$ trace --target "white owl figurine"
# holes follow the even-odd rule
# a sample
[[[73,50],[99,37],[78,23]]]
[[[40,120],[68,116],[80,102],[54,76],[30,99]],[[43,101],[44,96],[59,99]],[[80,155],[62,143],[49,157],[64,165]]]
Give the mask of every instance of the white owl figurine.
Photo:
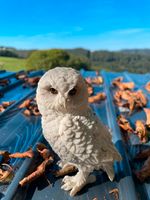
[[[79,73],[75,69],[62,67],[57,67],[46,72],[40,80],[38,84],[37,95],[36,95],[38,107],[42,115],[42,122],[43,134],[46,139],[52,148],[60,158],[63,168],[69,164],[75,165],[78,169],[78,173],[73,176],[64,176],[62,188],[67,191],[71,190],[69,195],[74,196],[79,191],[88,183],[94,182],[97,179],[91,173],[94,169],[97,170],[101,169],[105,171],[112,182],[114,175],[114,171],[113,166],[114,160],[120,161],[121,157],[117,150],[113,144],[111,135],[109,131],[93,113],[88,103],[88,99],[87,86],[84,80]]]

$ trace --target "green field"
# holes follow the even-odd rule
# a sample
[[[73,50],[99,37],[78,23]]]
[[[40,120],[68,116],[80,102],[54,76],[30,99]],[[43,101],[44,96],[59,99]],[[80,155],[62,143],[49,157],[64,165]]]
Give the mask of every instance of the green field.
[[[10,71],[15,71],[24,70],[26,69],[25,62],[26,64],[26,59],[17,58],[5,57],[0,57],[0,70],[4,69]]]

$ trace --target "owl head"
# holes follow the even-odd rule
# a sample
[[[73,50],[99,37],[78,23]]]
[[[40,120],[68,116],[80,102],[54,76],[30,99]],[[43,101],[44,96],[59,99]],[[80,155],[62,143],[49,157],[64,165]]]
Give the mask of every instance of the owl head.
[[[86,84],[84,80],[81,76],[79,72],[72,68],[58,67],[55,68],[50,70],[45,73],[40,80],[38,84],[37,90],[37,94],[36,96],[38,107],[42,115],[48,114],[50,112],[48,111],[65,112],[76,112],[87,108],[88,106],[88,97],[87,88]]]

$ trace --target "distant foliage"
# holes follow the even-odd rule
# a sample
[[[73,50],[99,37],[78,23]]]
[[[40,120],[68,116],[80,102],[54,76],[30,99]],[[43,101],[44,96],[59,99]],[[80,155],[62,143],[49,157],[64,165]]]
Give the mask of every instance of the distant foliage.
[[[8,49],[2,50],[0,48],[0,56],[9,57],[18,57],[18,55],[15,51],[7,50]]]
[[[8,47],[0,46],[0,56],[7,57],[12,57],[17,58],[15,57],[20,58],[27,58],[33,51],[37,51],[33,49],[31,50],[17,49],[12,47]]]
[[[135,73],[145,73],[150,72],[150,49],[143,49],[139,50],[135,49],[130,50],[114,51],[95,51],[91,52],[85,49],[73,49],[71,50],[67,50],[73,55],[77,55],[80,51],[80,56],[89,59],[92,67],[90,68],[95,69],[103,69],[111,71],[129,71]]]
[[[91,56],[91,54],[90,50],[88,50],[81,48],[75,48],[73,49],[66,49],[67,52],[73,55],[75,55],[81,57],[87,57],[89,60]]]
[[[67,52],[63,50],[57,49],[52,49],[50,50],[46,50],[36,51],[32,53],[31,54],[27,60],[26,67],[27,65],[27,69],[43,69],[47,70],[55,67],[60,66],[72,67],[78,69],[82,68],[86,68],[89,66],[89,62],[87,58],[83,58],[78,56],[73,56],[71,55]]]
[[[16,50],[16,52],[19,58],[26,58],[30,56],[32,52],[37,51],[35,50]]]
[[[81,68],[86,69],[90,69],[91,68],[91,64],[89,59],[85,57],[80,56],[76,56],[70,55],[70,58],[66,64],[66,66],[76,68],[74,69],[80,70]]]
[[[107,69],[107,70],[118,71],[127,71],[139,73],[145,73],[150,71],[150,54],[146,54],[135,52],[116,52],[100,51],[96,51],[92,53],[91,61],[93,66],[95,66]]]
[[[103,69],[111,71],[127,71],[135,73],[145,73],[150,72],[150,49],[134,49],[128,50],[128,49],[120,51],[91,51],[86,49],[80,48],[61,50],[63,49],[56,49],[37,51],[39,50],[18,50],[14,48],[10,47],[6,47],[0,46],[0,56],[8,57],[12,57],[27,58],[27,69],[50,69],[57,66],[64,66],[73,67],[77,69],[83,68],[88,69]]]

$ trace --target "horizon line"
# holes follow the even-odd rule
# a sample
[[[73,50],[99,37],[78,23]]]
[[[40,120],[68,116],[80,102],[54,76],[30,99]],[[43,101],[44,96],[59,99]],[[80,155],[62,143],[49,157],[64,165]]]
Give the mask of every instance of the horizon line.
[[[42,48],[19,48],[11,46],[8,46],[0,45],[0,48],[4,48],[8,49],[6,48],[10,49],[8,48],[18,50],[24,51],[23,50],[27,51],[30,50],[28,51],[33,50],[45,50],[58,49],[67,50],[82,49],[87,50],[92,52],[95,51],[113,51],[117,52],[119,51],[134,50],[150,50],[150,46],[149,48],[145,47],[146,48],[142,47],[144,48],[129,48],[131,47],[127,48],[122,48],[117,50],[113,49],[115,50],[109,49],[102,49],[104,48],[98,49],[94,49],[94,50],[89,48],[83,47],[77,46],[79,47],[65,48],[58,47]]]

